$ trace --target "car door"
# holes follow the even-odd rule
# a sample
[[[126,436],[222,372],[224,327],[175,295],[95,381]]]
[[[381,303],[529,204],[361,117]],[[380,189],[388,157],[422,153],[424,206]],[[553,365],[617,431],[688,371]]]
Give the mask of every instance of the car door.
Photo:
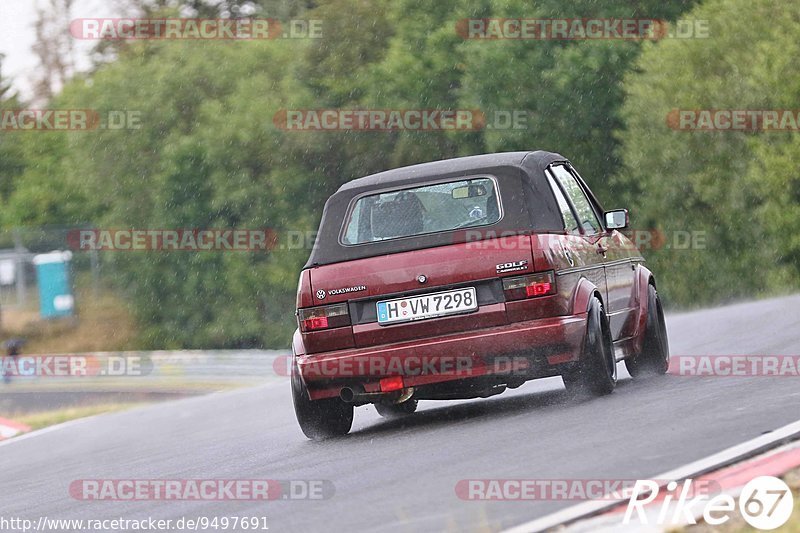
[[[635,285],[635,264],[634,260],[639,254],[628,245],[623,235],[618,230],[609,230],[605,227],[604,214],[602,209],[574,167],[569,168],[583,190],[589,203],[601,221],[603,237],[598,241],[598,245],[605,251],[602,253],[607,285],[607,295],[606,306],[613,338],[619,340],[629,336],[635,328],[636,311],[637,307]]]
[[[603,242],[604,236],[603,228],[576,178],[570,172],[566,163],[551,165],[547,171],[548,181],[559,205],[567,232],[559,246],[564,246],[568,264],[556,272],[560,285],[564,285],[574,287],[581,278],[586,278],[596,286],[607,301],[607,284],[603,258],[603,254],[606,249]]]

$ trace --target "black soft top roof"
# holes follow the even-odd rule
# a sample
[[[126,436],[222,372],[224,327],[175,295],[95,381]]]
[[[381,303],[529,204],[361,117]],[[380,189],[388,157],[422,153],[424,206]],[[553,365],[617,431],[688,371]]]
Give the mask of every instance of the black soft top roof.
[[[531,152],[509,152],[479,155],[423,163],[389,170],[352,180],[342,185],[335,194],[356,190],[360,192],[366,190],[414,184],[428,179],[433,176],[438,176],[448,174],[456,175],[461,171],[465,176],[483,172],[479,169],[489,169],[506,166],[522,166],[524,161],[528,167],[532,164],[542,169],[554,162],[566,159],[558,154],[541,151]]]
[[[434,180],[488,174],[497,177],[504,216],[493,225],[482,227],[481,230],[509,233],[564,231],[563,222],[545,177],[543,170],[553,163],[567,161],[564,157],[556,153],[540,151],[485,154],[425,163],[389,170],[353,180],[342,185],[326,202],[315,244],[304,268],[460,242],[459,236],[453,232],[436,233],[349,246],[340,243],[340,233],[348,209],[353,199],[362,194],[383,189],[399,189]]]

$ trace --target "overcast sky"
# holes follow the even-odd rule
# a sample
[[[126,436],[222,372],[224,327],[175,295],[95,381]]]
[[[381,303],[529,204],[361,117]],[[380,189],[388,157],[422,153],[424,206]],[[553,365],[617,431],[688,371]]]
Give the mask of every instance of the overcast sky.
[[[37,65],[37,59],[31,49],[35,39],[33,25],[36,19],[36,5],[44,5],[45,0],[0,0],[0,53],[5,55],[2,65],[2,74],[4,79],[12,81],[12,86],[26,99],[32,95],[32,81]],[[76,0],[71,15],[71,19],[105,17],[114,16],[113,2],[106,0]],[[88,52],[95,43],[91,41],[76,41],[76,59],[79,69],[88,66]],[[68,32],[68,26],[63,31]]]

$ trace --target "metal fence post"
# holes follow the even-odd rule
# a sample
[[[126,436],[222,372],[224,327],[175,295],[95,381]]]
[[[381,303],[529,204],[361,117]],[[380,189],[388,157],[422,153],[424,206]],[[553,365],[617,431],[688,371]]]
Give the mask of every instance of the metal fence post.
[[[25,270],[25,250],[22,244],[19,228],[14,228],[12,231],[15,251],[16,255],[16,266],[17,270],[16,275],[16,285],[17,305],[23,308],[26,303]]]

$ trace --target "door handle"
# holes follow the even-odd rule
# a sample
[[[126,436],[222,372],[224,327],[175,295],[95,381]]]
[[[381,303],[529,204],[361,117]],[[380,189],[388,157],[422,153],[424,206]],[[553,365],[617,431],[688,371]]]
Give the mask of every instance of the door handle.
[[[600,244],[598,244],[597,247],[597,253],[602,255],[605,256],[608,250],[609,249]]]

